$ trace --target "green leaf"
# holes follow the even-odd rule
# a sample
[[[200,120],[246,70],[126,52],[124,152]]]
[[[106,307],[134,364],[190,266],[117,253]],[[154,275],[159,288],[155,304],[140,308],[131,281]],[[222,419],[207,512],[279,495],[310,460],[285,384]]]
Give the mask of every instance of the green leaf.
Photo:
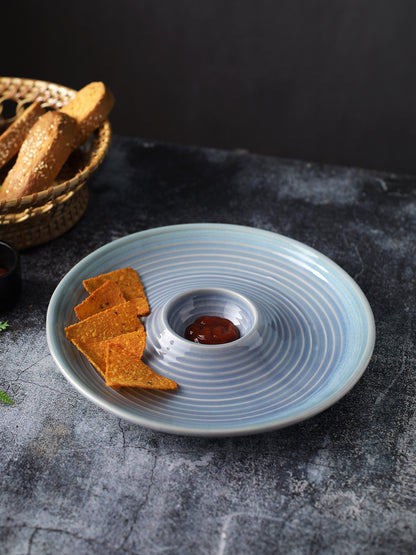
[[[0,322],[0,331],[5,330],[9,325],[7,321],[5,322]]]
[[[14,404],[14,402],[5,392],[0,389],[0,401],[1,401],[8,404]]]

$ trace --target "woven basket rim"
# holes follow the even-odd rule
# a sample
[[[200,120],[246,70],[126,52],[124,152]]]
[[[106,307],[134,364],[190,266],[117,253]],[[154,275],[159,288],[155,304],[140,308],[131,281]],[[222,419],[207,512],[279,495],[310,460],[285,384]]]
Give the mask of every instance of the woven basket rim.
[[[21,210],[25,210],[46,203],[51,200],[55,199],[76,188],[80,183],[85,182],[88,178],[98,167],[104,159],[110,147],[112,131],[110,122],[107,118],[101,125],[96,132],[99,138],[98,147],[94,153],[94,161],[85,167],[72,178],[64,182],[39,192],[24,196],[14,200],[7,200],[0,201],[0,214],[14,213]],[[12,77],[0,77],[0,90],[4,83],[18,86],[25,85],[40,86],[46,89],[52,87],[64,92],[69,93],[74,96],[77,91],[66,86],[42,80],[26,78]]]
[[[53,82],[32,78],[21,77],[13,76],[0,76],[0,83],[10,81],[8,82],[19,84],[25,83],[28,84],[33,84],[42,85],[46,87],[53,87],[70,93],[74,95],[76,94],[77,90],[70,87]]]

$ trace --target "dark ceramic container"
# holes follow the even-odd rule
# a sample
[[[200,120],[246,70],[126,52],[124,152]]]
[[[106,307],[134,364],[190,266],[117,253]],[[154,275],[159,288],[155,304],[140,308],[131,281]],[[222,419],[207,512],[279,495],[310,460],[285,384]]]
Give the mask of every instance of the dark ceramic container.
[[[20,259],[18,251],[10,244],[0,240],[0,311],[8,310],[14,306],[19,297],[21,289]]]

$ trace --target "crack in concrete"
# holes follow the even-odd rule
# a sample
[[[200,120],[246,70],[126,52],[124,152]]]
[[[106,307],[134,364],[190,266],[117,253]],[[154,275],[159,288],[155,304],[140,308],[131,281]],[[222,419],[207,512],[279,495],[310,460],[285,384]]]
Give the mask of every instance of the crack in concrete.
[[[224,555],[228,546],[228,539],[229,531],[234,519],[241,517],[258,521],[265,520],[271,521],[280,525],[280,531],[282,530],[285,524],[285,520],[289,520],[294,512],[293,509],[288,516],[284,519],[267,514],[246,512],[242,511],[233,512],[226,515],[222,518],[223,522],[220,533],[217,555]]]
[[[379,394],[374,403],[374,406],[378,406],[386,397],[390,391],[392,389],[404,372],[406,368],[406,360],[407,358],[405,352],[405,348],[406,347],[402,346],[402,350],[401,365],[399,371],[395,375],[393,379],[384,391]]]
[[[154,475],[158,460],[158,455],[153,455],[154,458],[152,468],[150,474],[150,478],[149,483],[147,489],[145,493],[143,502],[139,505],[132,518],[132,521],[128,530],[120,546],[120,549],[125,549],[125,546],[129,540],[136,524],[139,515],[142,509],[149,503],[150,493],[154,483]]]
[[[126,440],[124,428],[123,428],[121,419],[119,419],[118,422],[118,426],[121,432],[122,436],[122,445],[123,459],[123,463],[125,463],[126,455]]]
[[[31,555],[34,545],[37,534],[41,532],[51,533],[55,533],[65,535],[95,546],[101,546],[104,550],[104,548],[109,550],[114,551],[114,547],[108,544],[96,540],[98,539],[86,538],[76,533],[63,529],[59,528],[36,526],[34,527],[24,524],[16,526],[15,525],[11,527],[7,526],[0,526],[0,528],[7,529],[14,529],[18,528],[22,530],[27,529],[32,531],[29,537],[27,547],[27,551],[21,555]]]

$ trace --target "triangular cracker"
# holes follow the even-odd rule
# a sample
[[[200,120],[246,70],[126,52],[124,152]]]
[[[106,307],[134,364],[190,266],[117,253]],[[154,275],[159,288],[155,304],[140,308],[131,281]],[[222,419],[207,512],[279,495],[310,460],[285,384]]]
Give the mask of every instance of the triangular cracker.
[[[141,358],[145,347],[146,339],[146,334],[143,328],[136,331],[117,336],[107,340],[94,343],[89,343],[78,346],[79,349],[102,375],[105,376],[106,372],[106,366],[107,346],[110,342],[122,345],[136,357]]]
[[[88,296],[85,300],[75,307],[74,310],[79,320],[83,320],[97,313],[126,302],[125,298],[116,282],[109,280],[105,282]]]
[[[139,318],[136,306],[133,302],[129,301],[96,314],[84,320],[65,328],[66,337],[76,345],[81,344],[94,343],[108,339],[126,333],[145,328]]]
[[[147,315],[149,312],[149,306],[139,274],[132,267],[128,267],[109,272],[98,276],[89,278],[83,281],[83,284],[88,293],[92,293],[106,281],[109,280],[115,281],[120,288],[127,301],[134,299],[140,308],[140,315]]]
[[[107,386],[118,386],[137,387],[156,390],[176,390],[178,386],[176,382],[160,375],[155,372],[144,363],[141,359],[134,355],[122,345],[109,341],[107,347],[106,370],[105,378]]]

